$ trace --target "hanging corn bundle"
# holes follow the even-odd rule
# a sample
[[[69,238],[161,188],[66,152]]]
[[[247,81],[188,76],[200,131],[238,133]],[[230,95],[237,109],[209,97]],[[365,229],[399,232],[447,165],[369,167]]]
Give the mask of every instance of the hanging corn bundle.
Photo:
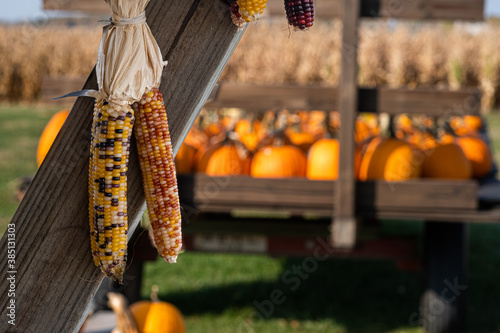
[[[173,152],[162,94],[158,89],[164,64],[160,50],[146,22],[145,8],[149,0],[128,1],[124,0],[106,0],[112,11],[112,16],[108,25],[104,27],[103,34],[99,48],[96,69],[99,91],[88,90],[69,94],[64,96],[88,96],[96,98],[93,120],[89,172],[89,217],[92,255],[95,263],[108,277],[121,282],[126,263],[128,221],[127,210],[127,172],[131,137],[134,126],[146,198],[154,241],[160,255],[168,262],[175,262],[182,245],[181,230],[181,219]]]

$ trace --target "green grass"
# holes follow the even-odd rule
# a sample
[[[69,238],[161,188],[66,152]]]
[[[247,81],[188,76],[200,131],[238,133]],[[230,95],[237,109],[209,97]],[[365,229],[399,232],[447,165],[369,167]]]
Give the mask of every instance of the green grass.
[[[497,166],[500,166],[500,112],[499,112],[489,114],[486,118],[488,123],[488,131],[493,149],[493,153]]]
[[[392,262],[363,260],[335,260],[320,262],[316,270],[303,279],[296,290],[291,290],[292,284],[283,277],[295,266],[301,264],[302,259],[286,258],[273,258],[257,255],[213,254],[184,252],[176,265],[167,265],[160,261],[146,264],[142,296],[147,299],[152,285],[157,284],[160,288],[160,298],[178,306],[185,316],[188,332],[260,332],[264,333],[297,332],[363,332],[410,333],[423,332],[419,326],[410,324],[410,316],[414,313],[419,313],[418,305],[422,282],[422,272],[399,272]],[[58,109],[15,106],[0,106],[0,231],[4,230],[15,211],[17,204],[15,198],[16,178],[36,173],[35,153],[38,139],[46,122]],[[500,225],[471,225],[468,292],[468,332],[500,332],[500,286],[496,283],[500,273],[500,250],[496,246],[500,237]],[[382,230],[387,235],[412,235],[420,238],[423,228],[421,222],[384,222]],[[260,316],[254,302],[261,303],[269,299],[273,290],[280,290],[286,298],[282,304],[276,305],[269,316]],[[497,163],[500,164],[500,114],[491,114],[488,118]]]
[[[36,150],[39,138],[45,125],[51,116],[58,110],[54,108],[27,106],[12,106],[0,105],[0,230],[2,234],[11,219],[17,207],[18,203],[16,199],[16,188],[21,177],[34,175],[37,169],[36,158]]]
[[[292,258],[273,258],[256,255],[216,254],[186,252],[181,255],[177,265],[167,265],[160,260],[146,264],[142,296],[147,299],[152,285],[157,284],[160,289],[160,299],[173,303],[185,314],[188,332],[386,332],[396,333],[424,331],[410,320],[413,314],[418,320],[420,312],[418,307],[420,294],[423,287],[422,272],[404,272],[397,270],[393,262],[385,261],[337,259],[318,263],[318,269],[301,280],[296,290],[292,290],[293,284],[286,278],[295,275],[287,273],[295,266],[301,266],[302,259]],[[470,225],[470,245],[468,291],[468,332],[500,332],[500,302],[500,286],[496,283],[500,272],[500,249],[495,247],[500,237],[500,225]],[[420,222],[384,222],[383,228],[384,234],[405,234],[419,237],[423,229]],[[281,290],[286,299],[270,311],[268,300],[273,290]],[[254,302],[263,305],[269,316],[265,315]]]

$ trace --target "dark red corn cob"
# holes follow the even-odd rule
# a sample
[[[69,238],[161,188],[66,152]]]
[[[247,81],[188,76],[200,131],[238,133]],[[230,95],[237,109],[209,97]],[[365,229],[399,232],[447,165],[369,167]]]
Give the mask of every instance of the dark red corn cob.
[[[243,28],[243,27],[246,22],[241,16],[241,15],[239,12],[239,7],[236,0],[232,1],[229,8],[227,9],[230,11],[231,15],[232,22],[237,26],[238,26],[239,30]]]
[[[239,7],[236,1],[235,0],[230,4],[229,11],[237,17],[241,17],[241,15],[239,13]]]
[[[284,0],[286,14],[289,24],[301,30],[304,30],[312,26],[314,21],[314,0]]]

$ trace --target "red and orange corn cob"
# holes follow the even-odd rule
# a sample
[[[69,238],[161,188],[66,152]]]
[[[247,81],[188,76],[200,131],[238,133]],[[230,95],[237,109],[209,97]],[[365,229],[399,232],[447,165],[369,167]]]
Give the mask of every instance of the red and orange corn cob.
[[[170,263],[176,262],[177,256],[182,247],[181,224],[181,216],[173,151],[168,127],[168,123],[162,94],[156,87],[151,90],[145,92],[140,101],[133,104],[136,117],[135,133],[139,155],[140,162],[148,211],[154,242],[160,255],[166,261]]]
[[[121,282],[126,262],[128,219],[127,214],[127,173],[131,135],[134,118],[134,111],[127,105],[123,106],[112,103],[107,103],[102,100],[97,100],[95,104],[93,121],[89,171],[89,209],[91,246],[94,263],[109,277]]]
[[[304,30],[312,26],[314,22],[314,0],[284,0],[286,14],[288,22],[292,26],[301,30]]]

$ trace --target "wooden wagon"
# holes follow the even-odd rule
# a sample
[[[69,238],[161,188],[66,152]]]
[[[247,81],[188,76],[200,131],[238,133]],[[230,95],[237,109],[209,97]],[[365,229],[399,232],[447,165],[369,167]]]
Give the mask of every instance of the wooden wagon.
[[[395,257],[403,266],[416,258],[415,248],[398,238],[355,243],[359,218],[425,220],[425,267],[427,284],[423,299],[423,308],[428,308],[437,300],[446,308],[425,328],[431,332],[451,331],[463,326],[464,295],[445,303],[441,297],[447,280],[464,286],[467,231],[467,222],[500,223],[500,202],[497,183],[482,185],[475,181],[457,182],[419,180],[401,183],[371,182],[355,183],[352,164],[354,148],[353,133],[355,114],[360,111],[398,113],[402,111],[440,115],[444,112],[479,113],[479,101],[477,91],[440,92],[427,90],[358,89],[356,82],[357,29],[359,17],[380,17],[422,19],[482,19],[484,2],[480,0],[436,0],[400,1],[401,7],[390,7],[393,2],[385,0],[330,0],[325,10],[332,16],[341,16],[344,23],[342,76],[339,89],[309,88],[297,100],[308,103],[311,108],[339,109],[341,115],[339,180],[335,182],[292,180],[258,180],[245,177],[216,178],[199,175],[179,177],[181,199],[192,212],[218,215],[216,220],[204,221],[194,219],[185,229],[185,248],[202,251],[219,250],[269,253],[277,255],[312,255],[318,245],[334,256]],[[16,242],[9,241],[9,232],[3,236],[0,247],[3,254],[14,245],[15,261],[12,267],[7,261],[0,262],[0,269],[14,276],[15,283],[2,279],[0,286],[5,296],[14,285],[15,297],[2,299],[0,304],[5,311],[14,299],[15,326],[0,320],[0,330],[7,332],[77,332],[86,317],[92,300],[103,280],[89,253],[87,209],[88,205],[87,187],[88,151],[93,100],[79,98],[11,223]],[[227,2],[220,0],[174,0],[167,2],[152,0],[147,9],[148,22],[169,65],[161,86],[169,116],[174,150],[177,151],[200,110],[211,95],[211,106],[236,106],[250,96],[238,95],[238,87],[222,84],[214,91],[216,81],[242,34],[232,24],[227,14]],[[235,221],[227,218],[234,209],[285,211],[296,217],[310,212],[331,217],[331,224],[316,223],[297,218],[287,221],[287,232],[283,234],[282,222],[274,219],[246,219]],[[129,213],[131,237],[145,208],[136,150],[132,149],[129,170]],[[268,103],[280,104],[280,98],[292,88],[277,87]],[[260,96],[270,87],[252,87],[244,92]],[[94,71],[85,84],[84,89],[97,88]],[[205,197],[207,189],[215,188],[207,201]],[[226,240],[227,248],[220,248],[221,237]],[[260,105],[267,109],[276,105]]]

